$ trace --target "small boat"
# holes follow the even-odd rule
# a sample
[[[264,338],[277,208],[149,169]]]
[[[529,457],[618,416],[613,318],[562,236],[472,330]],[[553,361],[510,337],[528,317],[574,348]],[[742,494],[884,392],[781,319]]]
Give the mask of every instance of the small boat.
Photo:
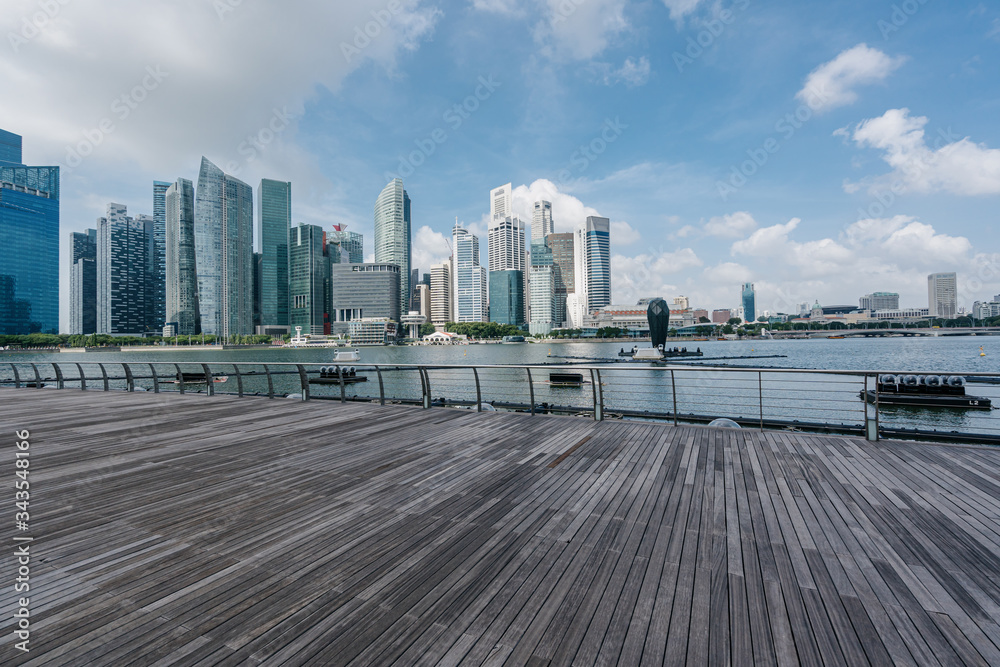
[[[523,343],[527,341],[524,336],[517,335],[515,336],[504,336],[501,343]]]
[[[841,335],[835,335],[831,336],[828,336],[827,339],[845,339],[845,336]]]
[[[585,383],[583,373],[549,372],[549,384],[554,387],[580,387]]]
[[[309,384],[332,384],[337,385],[342,384],[353,384],[361,382],[367,382],[368,378],[363,375],[358,375],[356,368],[350,367],[324,366],[320,368],[320,376],[309,380]]]
[[[931,408],[975,409],[991,409],[991,399],[983,397],[966,395],[964,378],[960,376],[912,375],[883,375],[877,379],[876,390],[863,390],[860,394],[861,398],[871,404],[905,406]]]
[[[168,384],[206,384],[206,377],[205,373],[191,372],[181,372],[181,381],[175,378],[163,380],[161,381]],[[212,375],[212,383],[224,383],[228,381],[228,375]]]
[[[335,352],[333,361],[336,363],[347,363],[360,361],[360,354],[359,350],[355,348],[356,349],[343,350],[339,350]]]

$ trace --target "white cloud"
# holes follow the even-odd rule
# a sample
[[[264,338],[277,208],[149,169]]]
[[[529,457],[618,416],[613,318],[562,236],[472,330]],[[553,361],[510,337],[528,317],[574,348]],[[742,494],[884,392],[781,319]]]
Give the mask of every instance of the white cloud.
[[[522,15],[523,13],[519,0],[473,0],[473,7],[479,10],[503,15],[518,16]]]
[[[618,247],[631,245],[637,242],[642,238],[640,233],[631,227],[627,222],[621,221],[610,221],[610,235],[612,245]]]
[[[613,302],[617,304],[626,304],[635,303],[642,297],[662,296],[669,299],[678,294],[678,287],[663,280],[667,276],[673,276],[703,265],[703,262],[691,248],[684,248],[673,251],[662,251],[655,253],[645,253],[632,257],[619,254],[612,255],[611,261]]]
[[[552,202],[553,227],[556,232],[569,232],[583,225],[588,216],[600,216],[599,212],[594,208],[584,205],[582,201],[575,197],[560,191],[557,185],[546,179],[539,179],[528,185],[520,185],[512,191],[513,209],[529,226],[533,216],[534,202],[542,200]]]
[[[749,212],[741,211],[730,215],[711,218],[704,226],[705,233],[711,236],[723,238],[742,238],[756,230],[758,225]]]
[[[889,110],[881,117],[865,120],[854,129],[853,138],[858,146],[881,149],[883,160],[893,168],[893,172],[874,184],[871,190],[876,191],[887,182],[892,184],[892,190],[898,194],[909,191],[926,193],[945,192],[961,195],[979,195],[1000,194],[1000,150],[974,143],[968,137],[959,139],[950,133],[940,132],[932,147],[928,145],[924,129],[928,122],[927,117],[911,117],[907,108]]]
[[[858,96],[854,88],[883,81],[906,61],[905,57],[891,57],[880,51],[862,43],[838,55],[835,59],[820,66],[810,73],[802,90],[795,96],[816,112],[823,112],[855,102]]]
[[[647,57],[643,56],[636,60],[627,58],[621,68],[615,69],[610,63],[595,63],[592,68],[596,75],[597,80],[604,84],[610,86],[619,83],[624,83],[628,88],[641,86],[648,82],[651,70],[650,62]]]
[[[543,45],[542,53],[558,60],[590,60],[604,51],[614,37],[627,30],[630,26],[624,14],[626,0],[546,0],[547,17],[535,27],[535,40]]]
[[[684,17],[694,12],[703,0],[663,0],[664,5],[669,9],[671,19],[678,22],[682,21]]]
[[[420,268],[422,272],[429,272],[431,265],[440,263],[445,260],[451,255],[450,238],[439,232],[435,232],[429,226],[425,225],[419,228],[412,238],[411,251],[411,267]]]

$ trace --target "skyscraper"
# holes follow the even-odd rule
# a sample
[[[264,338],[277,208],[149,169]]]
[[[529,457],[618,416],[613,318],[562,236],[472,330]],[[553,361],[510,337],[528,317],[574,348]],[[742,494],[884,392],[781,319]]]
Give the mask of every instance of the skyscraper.
[[[509,183],[505,185],[491,190],[490,197],[491,201],[490,220],[509,217],[514,215],[512,208],[512,184]]]
[[[96,273],[97,233],[95,229],[88,229],[83,233],[75,232],[71,233],[70,282],[70,315],[69,334],[91,334],[96,332],[97,303],[96,284]]]
[[[584,226],[576,231],[575,242],[575,289],[578,299],[578,310],[591,313],[611,303],[610,253],[610,222],[608,218],[591,216],[586,219]],[[583,313],[577,311],[576,316],[582,317]]]
[[[142,335],[146,330],[146,302],[148,241],[143,220],[136,220],[128,216],[126,206],[110,202],[107,207],[107,216],[97,220],[97,262],[96,266],[97,302],[97,333]]]
[[[363,235],[359,233],[346,231],[346,225],[338,224],[334,224],[332,233],[328,235],[328,244],[332,243],[340,247],[342,253],[347,255],[346,263],[358,264],[364,262]]]
[[[868,310],[873,312],[877,310],[895,310],[899,309],[899,294],[887,292],[875,292],[861,297],[859,301],[860,310]]]
[[[452,263],[450,259],[442,263],[431,266],[430,282],[431,306],[430,321],[436,326],[441,326],[453,320],[452,275]]]
[[[349,330],[349,323],[360,319],[383,318],[399,323],[401,314],[401,300],[398,290],[400,269],[394,264],[362,263],[360,264],[335,264],[331,266],[332,286],[331,293],[333,328],[338,332],[345,332]]]
[[[59,167],[31,167],[21,164],[21,136],[0,129],[0,334],[19,335],[36,332],[59,333]]]
[[[178,179],[165,192],[165,267],[165,281],[166,293],[165,322],[175,325],[174,333],[182,335],[193,335],[201,333],[200,314],[198,295],[194,210],[195,197],[192,182],[186,179]]]
[[[252,187],[225,173],[203,156],[198,181],[195,204],[195,231],[199,300],[203,333],[219,335],[226,338],[232,335],[252,333],[253,308],[252,291],[253,262],[252,258],[253,204]]]
[[[554,233],[546,236],[546,245],[551,252],[553,265],[556,269],[553,278],[555,282],[555,326],[562,326],[567,319],[567,295],[575,293],[575,268],[574,233]]]
[[[326,295],[330,278],[330,263],[325,251],[325,235],[321,226],[301,224],[291,229],[289,251],[289,273],[290,325],[293,331],[296,327],[302,327],[302,332],[317,335],[325,334],[325,316],[329,311]]]
[[[377,199],[374,210],[375,262],[396,264],[400,269],[400,292],[404,300],[408,300],[410,292],[411,222],[411,202],[401,179],[396,178],[385,187]]]
[[[555,292],[555,286],[554,275],[558,268],[553,265],[532,265],[530,270],[531,276],[530,280],[531,320],[529,324],[529,330],[532,335],[540,334],[544,335],[550,333],[556,325]]]
[[[742,295],[743,319],[747,322],[753,322],[756,320],[755,297],[755,289],[753,284],[749,283],[742,284]]]
[[[928,288],[929,316],[946,319],[954,319],[957,315],[957,273],[936,273],[928,275]]]
[[[455,322],[485,322],[488,308],[486,270],[480,263],[479,238],[457,223],[453,229],[454,274],[454,305],[453,314]]]
[[[525,308],[523,296],[524,292],[524,278],[523,271],[517,270],[504,270],[500,271],[489,271],[489,309],[490,321],[502,324],[509,324],[519,326],[523,324]]]
[[[153,215],[146,229],[148,245],[147,256],[147,330],[160,332],[166,320],[166,309],[165,228],[166,223],[165,204],[166,191],[172,184],[165,182],[153,181]]]
[[[534,208],[532,222],[531,242],[534,244],[543,241],[546,236],[553,233],[552,206],[551,202],[542,200],[534,202]]]
[[[260,326],[289,326],[289,237],[291,226],[291,183],[267,179],[262,179],[258,189],[258,217],[257,232],[258,244],[261,254],[260,279]]]

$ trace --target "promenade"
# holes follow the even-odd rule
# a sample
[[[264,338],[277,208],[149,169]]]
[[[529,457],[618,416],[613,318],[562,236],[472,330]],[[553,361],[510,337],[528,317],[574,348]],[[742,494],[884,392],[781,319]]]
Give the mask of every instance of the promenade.
[[[0,422],[4,436],[0,569],[0,665],[641,665],[1000,664],[1000,448],[898,442],[576,418],[248,397],[0,388]],[[30,537],[30,653],[15,650],[17,560],[14,536]],[[30,530],[15,532],[15,431],[30,430]]]

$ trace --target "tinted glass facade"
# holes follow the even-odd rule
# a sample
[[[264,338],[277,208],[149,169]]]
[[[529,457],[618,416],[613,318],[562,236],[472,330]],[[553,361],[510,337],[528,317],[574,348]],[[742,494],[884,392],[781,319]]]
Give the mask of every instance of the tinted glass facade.
[[[128,217],[125,205],[112,203],[108,205],[107,217],[98,219],[97,234],[97,333],[120,334],[142,334],[146,331],[147,240],[144,221]]]
[[[411,220],[410,199],[403,186],[403,180],[396,178],[385,187],[377,199],[374,210],[375,262],[393,264],[399,267],[400,292],[406,301],[410,292]]]
[[[744,320],[748,322],[752,322],[756,320],[755,300],[755,290],[753,284],[747,283],[742,285],[742,304],[744,312]]]
[[[176,334],[191,335],[201,333],[195,251],[194,190],[192,182],[186,179],[180,179],[168,188],[165,197],[166,225],[165,263],[166,267],[166,322],[176,324]]]
[[[289,254],[289,269],[290,325],[294,331],[296,327],[302,327],[302,333],[325,334],[325,317],[329,310],[326,296],[328,287],[330,263],[325,253],[325,236],[321,226],[301,224],[291,230]]]
[[[59,167],[30,167],[21,165],[21,138],[17,135],[0,130],[0,334],[17,335],[36,332],[59,333]]]
[[[96,258],[97,246],[95,229],[88,229],[85,233],[71,232],[70,285],[70,321],[68,333],[73,334],[91,334],[96,332],[97,297],[96,292]]]
[[[490,321],[503,324],[510,324],[519,326],[524,323],[524,272],[517,270],[509,270],[507,271],[492,271],[489,275],[489,305]]]
[[[291,183],[267,179],[263,179],[258,189],[258,219],[257,230],[258,246],[261,252],[260,279],[260,324],[289,326],[289,237],[291,226]]]

